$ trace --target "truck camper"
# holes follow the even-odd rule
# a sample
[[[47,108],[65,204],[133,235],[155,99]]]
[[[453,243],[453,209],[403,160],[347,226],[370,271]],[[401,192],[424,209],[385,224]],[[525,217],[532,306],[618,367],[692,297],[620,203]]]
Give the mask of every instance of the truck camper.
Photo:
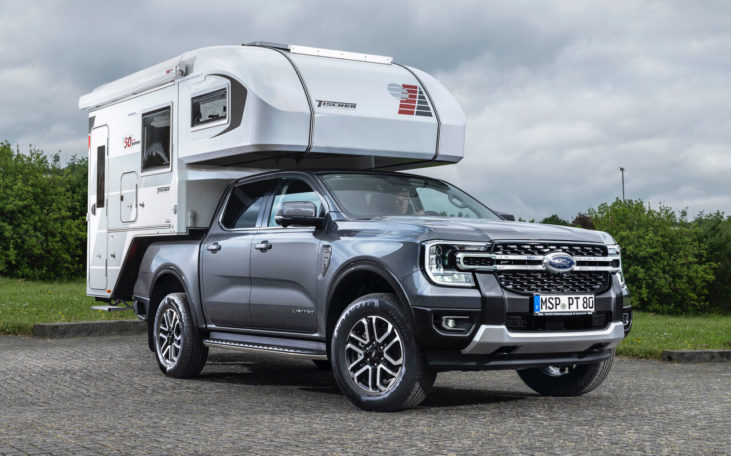
[[[389,57],[272,43],[256,42],[244,45],[212,47],[192,51],[104,85],[79,98],[79,108],[89,112],[89,184],[87,294],[108,301],[130,301],[137,267],[146,249],[155,239],[195,235],[196,230],[207,228],[222,192],[231,181],[260,170],[324,168],[400,170],[458,162],[463,156],[465,117],[455,100],[437,80],[422,71],[396,63]]]
[[[402,172],[407,169],[456,163],[463,157],[465,118],[458,104],[440,83],[420,70],[395,63],[390,57],[261,42],[196,50],[98,88],[80,98],[80,108],[89,110],[88,294],[108,303],[102,310],[124,309],[129,301],[138,317],[147,322],[149,346],[162,373],[177,378],[196,376],[204,367],[210,347],[311,358],[318,367],[331,368],[338,386],[353,403],[366,410],[393,411],[416,406],[427,396],[439,371],[513,369],[528,386],[544,395],[575,396],[596,389],[609,374],[616,346],[632,328],[630,295],[622,274],[620,248],[608,233],[565,227],[515,222],[447,182]]]

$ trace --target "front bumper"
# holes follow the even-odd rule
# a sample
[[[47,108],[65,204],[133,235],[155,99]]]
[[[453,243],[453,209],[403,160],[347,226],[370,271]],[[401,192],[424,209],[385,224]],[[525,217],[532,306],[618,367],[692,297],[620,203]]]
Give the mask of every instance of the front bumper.
[[[418,342],[427,354],[429,365],[440,370],[469,369],[492,369],[521,368],[554,364],[577,364],[597,361],[609,356],[629,331],[632,321],[631,305],[629,292],[615,277],[609,290],[596,296],[596,311],[594,315],[567,318],[535,317],[532,313],[530,296],[516,294],[503,289],[492,274],[476,274],[477,288],[444,287],[431,284],[420,270],[401,279],[412,310]],[[441,322],[448,317],[454,317],[465,323],[462,331],[445,329]]]
[[[608,327],[601,330],[550,332],[546,331],[534,332],[511,332],[503,325],[480,325],[468,346],[461,350],[461,354],[474,355],[491,354],[497,352],[516,354],[561,353],[578,353],[593,349],[610,349],[616,347],[625,336],[623,322],[611,322]]]

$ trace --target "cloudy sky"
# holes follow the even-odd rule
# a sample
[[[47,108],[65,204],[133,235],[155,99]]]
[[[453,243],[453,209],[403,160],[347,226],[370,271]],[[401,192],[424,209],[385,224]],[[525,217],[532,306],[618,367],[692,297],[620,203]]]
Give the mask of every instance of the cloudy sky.
[[[30,144],[51,153],[61,150],[63,157],[86,154],[87,115],[77,109],[79,96],[101,84],[195,48],[262,40],[388,55],[435,75],[457,98],[467,117],[466,157],[460,164],[427,171],[457,184],[491,206],[527,218],[542,218],[554,212],[570,220],[576,213],[621,196],[620,165],[626,168],[626,196],[681,209],[731,212],[731,1],[693,1],[540,2],[506,1],[271,1],[262,2],[170,1],[42,1],[24,2],[0,0],[0,138],[27,150]]]

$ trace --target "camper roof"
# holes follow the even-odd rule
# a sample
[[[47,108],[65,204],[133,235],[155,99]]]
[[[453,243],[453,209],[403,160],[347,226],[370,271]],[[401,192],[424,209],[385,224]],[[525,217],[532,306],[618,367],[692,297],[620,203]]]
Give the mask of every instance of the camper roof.
[[[210,130],[210,135],[179,148],[180,158],[186,162],[222,165],[252,165],[283,167],[282,158],[291,158],[299,167],[305,163],[339,156],[347,161],[326,162],[333,167],[355,162],[357,168],[390,167],[410,168],[459,161],[463,155],[465,119],[461,109],[448,91],[434,78],[422,71],[395,63],[391,57],[272,43],[255,42],[240,46],[222,46],[195,50],[101,86],[80,98],[78,107],[94,112],[112,104],[173,84],[195,84],[207,78],[220,78],[230,88],[231,118],[239,124]],[[178,120],[182,126],[190,114],[181,85]],[[241,109],[241,117],[236,120],[235,109]],[[237,86],[242,96],[234,99]]]

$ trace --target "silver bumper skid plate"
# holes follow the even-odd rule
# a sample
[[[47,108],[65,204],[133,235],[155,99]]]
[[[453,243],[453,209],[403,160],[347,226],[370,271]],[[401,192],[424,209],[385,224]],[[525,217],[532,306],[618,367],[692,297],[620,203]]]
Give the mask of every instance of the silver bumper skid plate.
[[[511,332],[503,325],[481,325],[470,344],[461,351],[465,355],[491,354],[502,347],[516,347],[509,353],[514,354],[582,352],[597,344],[603,344],[606,349],[613,348],[617,346],[625,336],[623,324],[619,322],[613,322],[606,328],[601,330],[549,332],[545,331],[533,332]]]

